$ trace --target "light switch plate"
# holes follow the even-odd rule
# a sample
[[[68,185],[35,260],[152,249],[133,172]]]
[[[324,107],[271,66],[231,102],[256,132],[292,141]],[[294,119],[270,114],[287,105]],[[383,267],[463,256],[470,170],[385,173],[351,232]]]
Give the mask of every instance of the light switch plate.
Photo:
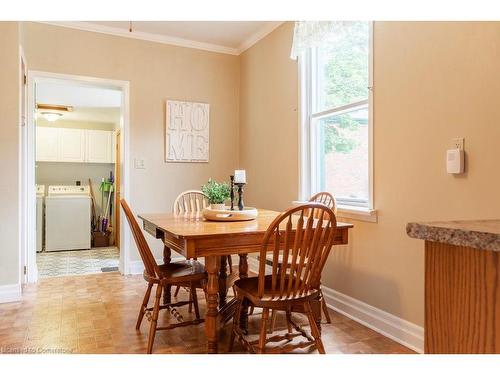
[[[457,138],[453,138],[452,141],[451,148],[455,149],[464,150],[464,139],[463,137],[459,137]]]
[[[137,169],[145,169],[145,161],[146,160],[142,159],[135,158],[134,161],[134,168]]]

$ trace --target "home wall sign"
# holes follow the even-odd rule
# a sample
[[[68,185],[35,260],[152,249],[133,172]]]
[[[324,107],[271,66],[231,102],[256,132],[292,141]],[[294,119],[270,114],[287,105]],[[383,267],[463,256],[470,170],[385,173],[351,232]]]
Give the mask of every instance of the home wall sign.
[[[166,162],[209,162],[209,104],[194,102],[166,100],[166,141],[165,158]]]

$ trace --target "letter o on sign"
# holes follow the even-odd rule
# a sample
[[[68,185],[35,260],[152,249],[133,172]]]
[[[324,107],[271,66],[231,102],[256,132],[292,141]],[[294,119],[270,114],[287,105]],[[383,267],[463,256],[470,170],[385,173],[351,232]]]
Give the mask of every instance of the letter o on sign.
[[[191,118],[190,118],[192,129],[198,131],[202,131],[206,129],[208,122],[208,116],[204,106],[200,104],[196,104],[192,106],[191,114]]]

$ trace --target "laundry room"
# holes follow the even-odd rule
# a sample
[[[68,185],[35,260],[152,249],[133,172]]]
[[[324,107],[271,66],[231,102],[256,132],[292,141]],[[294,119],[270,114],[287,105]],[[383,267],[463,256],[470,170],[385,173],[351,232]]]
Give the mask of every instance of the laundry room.
[[[121,108],[121,91],[89,86],[58,80],[38,83],[35,88],[36,127],[35,144],[35,172],[37,197],[36,214],[36,241],[38,274],[40,278],[68,275],[87,274],[118,271],[119,261],[119,215],[116,211],[117,203],[117,185],[119,188],[119,157],[117,150],[120,134]]]

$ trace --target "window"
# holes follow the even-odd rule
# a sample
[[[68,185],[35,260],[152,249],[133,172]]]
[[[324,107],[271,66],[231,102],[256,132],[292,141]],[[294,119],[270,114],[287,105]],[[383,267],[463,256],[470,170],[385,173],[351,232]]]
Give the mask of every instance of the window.
[[[372,209],[371,162],[371,22],[335,22],[333,31],[319,46],[310,48],[303,52],[300,59],[301,70],[302,116],[301,157],[301,193],[303,199],[319,191],[328,191],[334,195],[340,208],[348,208],[368,211]]]

